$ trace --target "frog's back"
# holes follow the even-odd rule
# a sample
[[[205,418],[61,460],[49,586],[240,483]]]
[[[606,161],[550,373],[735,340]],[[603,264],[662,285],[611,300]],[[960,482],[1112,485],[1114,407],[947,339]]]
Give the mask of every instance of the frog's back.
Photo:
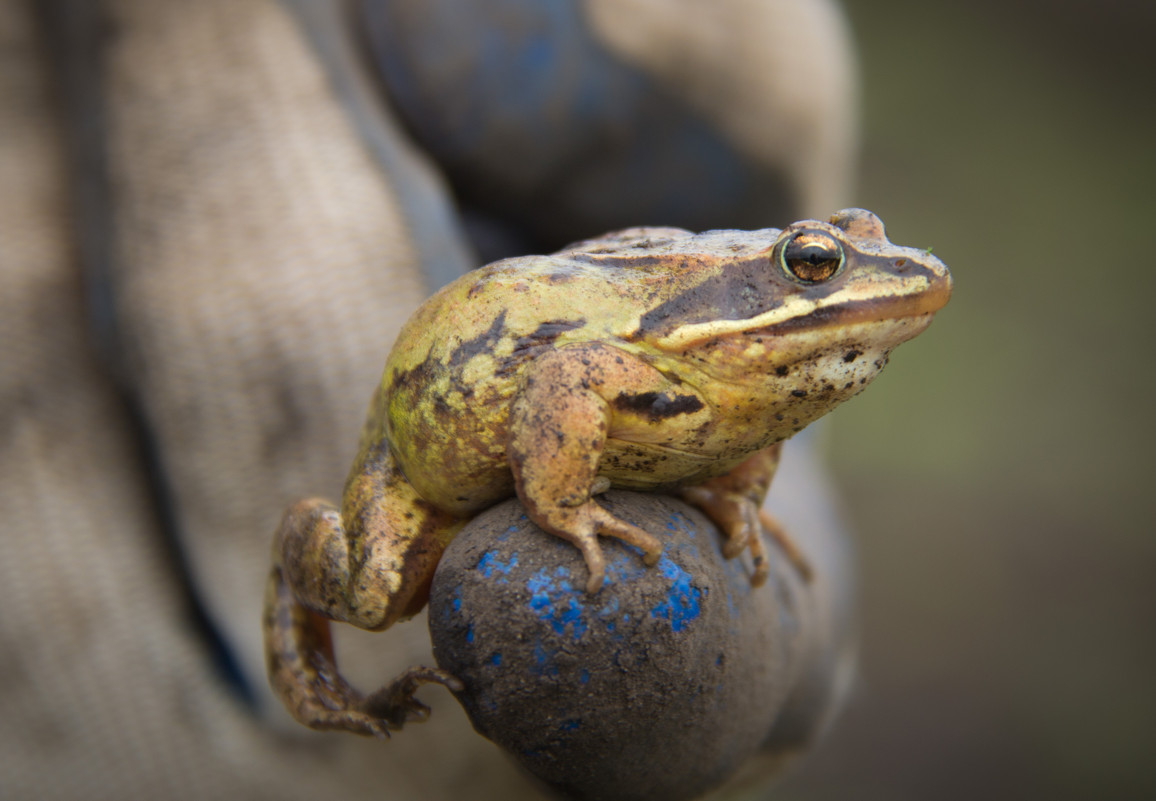
[[[520,257],[496,262],[467,274],[429,299],[407,323],[390,358],[393,366],[407,371],[428,360],[456,368],[475,358],[496,357],[493,372],[509,376],[535,350],[574,342],[626,340],[638,331],[640,318],[650,309],[676,301],[702,284],[720,276],[725,266],[765,255],[780,234],[780,230],[744,231],[716,230],[697,234],[678,228],[633,228],[576,243],[553,255]]]
[[[769,247],[778,232],[716,232],[695,235],[680,229],[632,229],[580,243],[551,256],[517,257],[485,266],[448,285],[424,303],[404,327],[387,361],[377,417],[409,479],[425,497],[446,508],[480,508],[510,492],[506,453],[509,407],[527,366],[544,351],[582,342],[607,342],[633,351],[639,345],[629,340],[640,328],[642,315],[697,286],[743,255],[736,246],[756,253]],[[460,489],[453,499],[430,497],[447,483]]]

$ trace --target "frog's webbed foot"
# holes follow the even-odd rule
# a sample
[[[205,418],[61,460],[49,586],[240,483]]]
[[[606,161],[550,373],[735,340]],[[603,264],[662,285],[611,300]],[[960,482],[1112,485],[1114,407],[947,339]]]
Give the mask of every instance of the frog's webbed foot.
[[[364,708],[366,699],[333,671],[318,675],[318,679],[307,688],[312,696],[308,705],[299,706],[293,713],[299,720],[305,717],[308,726],[317,730],[334,731],[345,731],[364,736],[388,738],[389,721]]]
[[[551,533],[574,544],[583,555],[589,574],[586,589],[588,593],[593,594],[599,591],[605,579],[605,559],[598,536],[612,537],[642,550],[644,563],[652,567],[662,555],[663,545],[655,536],[636,526],[616,517],[595,501],[589,500],[576,507],[556,507],[541,515],[541,525]]]
[[[712,482],[688,487],[680,491],[681,497],[704,512],[721,529],[725,538],[722,549],[724,557],[732,559],[749,549],[755,570],[750,582],[756,587],[761,586],[770,574],[766,550],[760,533],[763,529],[773,537],[805,580],[810,580],[812,573],[811,567],[799,548],[776,520],[760,508],[758,502],[747,494],[731,491]]]
[[[414,693],[424,684],[435,683],[443,685],[452,692],[459,692],[464,688],[459,680],[444,670],[419,666],[410,668],[387,685],[365,698],[360,707],[362,712],[392,729],[401,729],[405,723],[426,721],[430,713],[429,707],[414,697]]]
[[[740,494],[723,491],[708,483],[684,488],[679,492],[682,499],[702,510],[720,529],[724,536],[722,551],[725,558],[733,559],[749,548],[755,570],[750,582],[756,587],[761,586],[769,575],[769,567],[764,546],[759,533],[760,524],[758,507],[753,500]]]

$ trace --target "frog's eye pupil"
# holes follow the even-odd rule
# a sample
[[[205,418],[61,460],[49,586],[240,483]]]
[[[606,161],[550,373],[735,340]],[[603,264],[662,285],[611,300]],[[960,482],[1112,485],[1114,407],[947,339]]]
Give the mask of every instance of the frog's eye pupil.
[[[843,249],[838,241],[823,232],[805,231],[797,234],[787,241],[781,251],[781,259],[784,269],[794,278],[805,283],[819,283],[830,279],[839,271],[844,259]]]

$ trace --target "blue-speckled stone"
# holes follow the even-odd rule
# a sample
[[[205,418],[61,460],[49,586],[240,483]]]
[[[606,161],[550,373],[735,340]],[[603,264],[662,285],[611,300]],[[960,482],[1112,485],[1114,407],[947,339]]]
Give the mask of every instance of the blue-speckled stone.
[[[792,681],[797,583],[788,577],[789,569],[777,564],[767,585],[752,590],[749,559],[724,560],[716,531],[696,510],[665,496],[612,492],[600,500],[617,514],[663,538],[666,547],[658,565],[647,569],[636,551],[613,540],[602,540],[608,564],[604,588],[595,596],[585,593],[586,568],[577,549],[531,524],[516,501],[506,502],[478,517],[454,541],[444,555],[431,590],[430,627],[438,664],[458,676],[467,688],[459,696],[476,729],[565,796],[577,799],[690,799],[722,782],[766,739]]]

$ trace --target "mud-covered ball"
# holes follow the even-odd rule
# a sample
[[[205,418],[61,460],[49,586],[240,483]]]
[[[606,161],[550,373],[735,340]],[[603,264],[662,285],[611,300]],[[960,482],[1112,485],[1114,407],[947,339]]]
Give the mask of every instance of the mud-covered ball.
[[[799,635],[793,582],[783,580],[783,565],[773,566],[768,584],[753,589],[750,558],[724,559],[717,530],[696,510],[670,497],[613,491],[598,498],[610,511],[661,538],[665,552],[655,567],[645,567],[638,550],[604,537],[601,542],[607,560],[606,583],[596,595],[586,594],[587,568],[576,547],[535,527],[516,500],[504,503],[479,516],[452,542],[442,559],[431,589],[430,628],[438,665],[459,677],[466,689],[458,695],[475,728],[567,799],[689,800],[725,781],[767,738],[792,682],[792,643]]]

